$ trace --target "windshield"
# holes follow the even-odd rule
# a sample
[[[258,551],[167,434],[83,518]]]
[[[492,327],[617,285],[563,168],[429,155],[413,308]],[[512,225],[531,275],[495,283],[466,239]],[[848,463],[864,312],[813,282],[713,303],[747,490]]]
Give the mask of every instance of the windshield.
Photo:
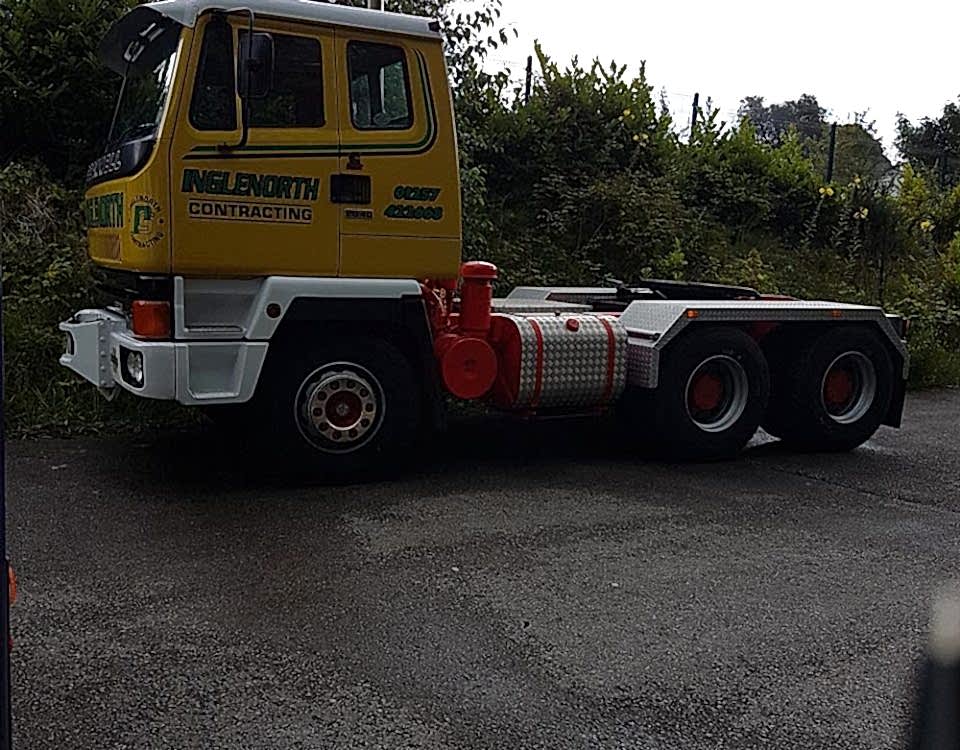
[[[107,139],[106,150],[123,142],[153,135],[157,132],[171,86],[177,53],[175,49],[147,73],[139,75],[131,71],[124,80],[116,107],[114,121]]]

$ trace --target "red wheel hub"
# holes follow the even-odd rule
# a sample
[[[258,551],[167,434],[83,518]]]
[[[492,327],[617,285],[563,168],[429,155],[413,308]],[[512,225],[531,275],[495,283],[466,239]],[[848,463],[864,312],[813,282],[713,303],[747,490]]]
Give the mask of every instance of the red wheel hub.
[[[723,400],[724,392],[724,385],[720,378],[711,373],[702,373],[695,378],[690,388],[690,405],[696,412],[709,412],[717,409]]]
[[[339,429],[347,429],[352,427],[360,421],[363,413],[363,404],[358,394],[350,391],[339,391],[330,397],[325,405],[325,415],[330,424]]]
[[[835,368],[828,373],[824,383],[824,399],[828,406],[838,407],[847,404],[853,396],[855,388],[854,380],[850,372],[844,368]]]

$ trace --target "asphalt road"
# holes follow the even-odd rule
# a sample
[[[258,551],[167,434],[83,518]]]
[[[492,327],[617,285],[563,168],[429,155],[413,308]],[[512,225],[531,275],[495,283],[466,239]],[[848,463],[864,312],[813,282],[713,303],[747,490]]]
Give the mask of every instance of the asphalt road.
[[[739,461],[718,465],[675,466],[629,460],[590,425],[457,424],[437,455],[395,481],[342,487],[252,484],[215,433],[203,431],[152,438],[26,442],[10,449],[10,544],[22,587],[14,615],[15,730],[19,748],[232,748],[255,749],[380,747],[625,748],[893,748],[902,744],[911,691],[911,670],[922,647],[930,593],[960,569],[960,391],[913,395],[903,431],[884,430],[868,446],[848,456],[794,455],[761,440]]]

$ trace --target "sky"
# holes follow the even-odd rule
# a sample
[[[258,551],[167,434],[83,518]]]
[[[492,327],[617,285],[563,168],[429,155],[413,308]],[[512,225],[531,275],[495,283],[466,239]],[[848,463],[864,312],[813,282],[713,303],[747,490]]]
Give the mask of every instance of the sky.
[[[646,60],[648,79],[656,93],[665,90],[676,118],[688,126],[693,94],[699,91],[702,105],[709,96],[723,119],[733,118],[742,97],[759,94],[769,103],[795,99],[805,92],[814,94],[835,120],[850,121],[857,112],[867,112],[867,121],[873,120],[889,154],[893,155],[897,112],[913,119],[940,114],[945,103],[960,96],[960,57],[956,37],[960,22],[960,2],[924,0],[895,4],[886,0],[807,0],[791,4],[756,0],[699,0],[642,2],[631,0],[600,0],[573,2],[562,0],[503,0],[503,20],[516,29],[520,36],[492,55],[489,68],[512,67],[515,77],[522,79],[524,62],[538,40],[549,57],[562,64],[577,54],[582,62],[615,60],[633,69]]]

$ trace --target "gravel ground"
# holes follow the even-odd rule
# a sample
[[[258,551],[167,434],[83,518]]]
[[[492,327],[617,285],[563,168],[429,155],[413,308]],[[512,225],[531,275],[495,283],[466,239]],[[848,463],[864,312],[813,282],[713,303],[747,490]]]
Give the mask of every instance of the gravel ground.
[[[434,456],[394,480],[343,487],[282,485],[249,481],[215,433],[200,431],[147,438],[24,442],[11,446],[9,488],[11,552],[22,588],[13,616],[16,739],[19,748],[395,748],[893,748],[902,744],[911,691],[911,671],[921,649],[931,592],[960,570],[960,391],[913,395],[903,431],[883,430],[867,447],[848,455],[794,455],[760,438],[740,461],[717,465],[676,466],[632,460],[618,453],[595,425],[460,421]]]

